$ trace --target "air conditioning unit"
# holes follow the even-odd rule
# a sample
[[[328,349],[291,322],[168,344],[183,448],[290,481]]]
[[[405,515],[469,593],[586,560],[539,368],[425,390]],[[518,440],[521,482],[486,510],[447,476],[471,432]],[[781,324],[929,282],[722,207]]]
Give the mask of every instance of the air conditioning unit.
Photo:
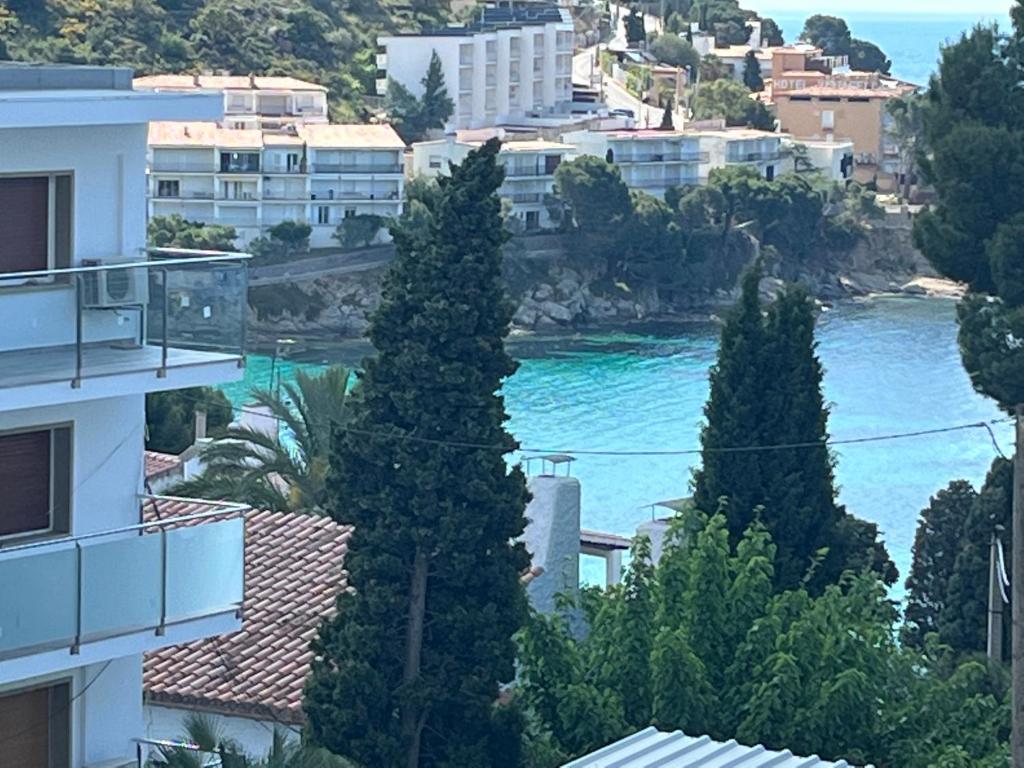
[[[113,308],[148,304],[148,277],[146,268],[132,268],[110,269],[87,272],[82,275],[82,307],[87,308]]]

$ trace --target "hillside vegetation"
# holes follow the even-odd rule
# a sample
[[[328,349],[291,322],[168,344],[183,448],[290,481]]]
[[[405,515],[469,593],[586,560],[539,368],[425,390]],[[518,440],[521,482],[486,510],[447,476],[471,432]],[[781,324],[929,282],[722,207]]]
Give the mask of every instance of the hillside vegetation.
[[[446,21],[448,14],[447,0],[0,0],[0,59],[131,66],[140,74],[226,70],[236,74],[290,75],[322,83],[329,88],[334,119],[361,118],[366,108],[364,97],[374,93],[376,34],[412,30]]]

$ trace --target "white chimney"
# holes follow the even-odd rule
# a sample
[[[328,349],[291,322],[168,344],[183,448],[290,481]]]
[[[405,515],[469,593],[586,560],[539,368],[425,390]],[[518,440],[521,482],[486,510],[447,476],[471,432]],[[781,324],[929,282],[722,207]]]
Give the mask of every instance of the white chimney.
[[[532,558],[532,565],[544,570],[528,583],[527,590],[532,605],[539,613],[550,614],[556,610],[556,597],[561,593],[575,598],[579,590],[580,522],[581,486],[576,478],[565,476],[540,475],[528,478],[528,487],[533,497],[526,510],[528,522],[523,539]]]

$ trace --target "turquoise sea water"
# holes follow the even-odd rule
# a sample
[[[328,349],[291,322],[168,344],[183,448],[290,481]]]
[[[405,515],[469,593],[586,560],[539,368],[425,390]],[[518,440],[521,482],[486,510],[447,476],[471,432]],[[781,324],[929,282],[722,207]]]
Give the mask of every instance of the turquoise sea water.
[[[648,333],[606,333],[569,337],[536,337],[511,346],[522,367],[504,386],[512,431],[526,449],[552,450],[685,450],[698,447],[702,408],[707,395],[707,372],[716,352],[717,328],[711,325],[694,325]],[[919,430],[1000,418],[996,406],[973,391],[958,359],[954,303],[942,300],[879,299],[864,303],[845,304],[822,315],[818,328],[819,352],[826,370],[824,388],[832,409],[830,427],[833,438],[847,439]],[[979,429],[942,435],[839,447],[836,452],[840,499],[853,512],[878,523],[903,577],[906,573],[918,513],[932,494],[955,477],[980,482],[996,453],[989,435]],[[650,457],[580,456],[571,469],[583,484],[583,526],[628,535],[651,514],[651,503],[685,495],[696,456]],[[269,383],[270,357],[252,356],[244,382],[226,389],[237,406],[243,403],[248,386]],[[303,358],[317,362],[338,361],[353,365],[368,349],[365,344],[347,344],[329,350],[307,351]],[[1010,426],[999,425],[995,432],[1004,451],[1012,450]],[[275,366],[287,376],[294,363]]]
[[[829,13],[845,18],[854,37],[871,41],[878,45],[893,62],[892,74],[908,81],[924,85],[936,67],[940,46],[946,42],[958,39],[961,33],[970,30],[975,24],[997,22],[1004,30],[1010,26],[1008,16],[966,12],[955,14],[930,13],[926,14],[846,12],[822,8],[821,13]],[[786,42],[797,40],[808,14],[788,11],[766,12],[782,27]]]

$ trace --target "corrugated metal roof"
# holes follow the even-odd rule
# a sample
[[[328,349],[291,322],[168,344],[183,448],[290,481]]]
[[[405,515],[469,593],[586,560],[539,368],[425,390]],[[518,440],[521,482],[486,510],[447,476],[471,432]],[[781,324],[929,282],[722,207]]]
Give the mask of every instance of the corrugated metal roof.
[[[650,727],[603,748],[589,755],[566,764],[561,768],[852,768],[846,761],[833,762],[822,760],[816,756],[798,757],[787,751],[771,751],[760,745],[751,747],[738,744],[735,740],[716,742],[706,736],[690,737],[679,731],[666,733]]]

